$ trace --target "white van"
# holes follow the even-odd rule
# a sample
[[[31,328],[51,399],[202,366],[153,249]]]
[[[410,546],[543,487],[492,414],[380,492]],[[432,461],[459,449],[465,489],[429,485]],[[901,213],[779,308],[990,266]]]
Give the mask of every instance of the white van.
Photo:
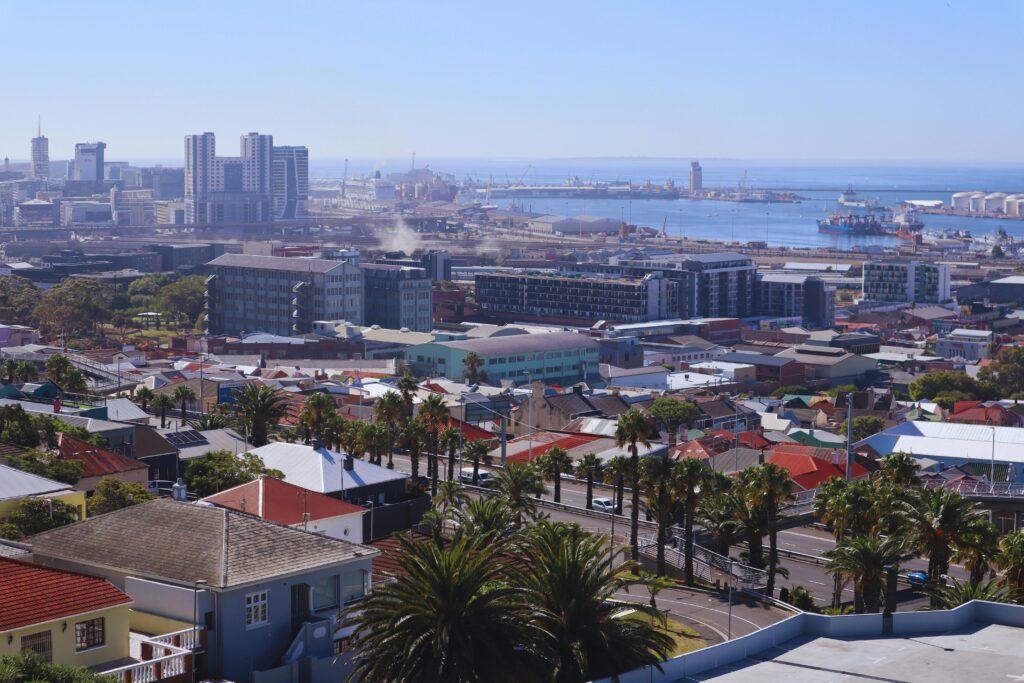
[[[460,470],[459,477],[460,482],[464,484],[473,484],[473,468],[469,468],[463,468]],[[491,473],[489,471],[482,469],[478,469],[478,486],[485,486],[489,479]]]

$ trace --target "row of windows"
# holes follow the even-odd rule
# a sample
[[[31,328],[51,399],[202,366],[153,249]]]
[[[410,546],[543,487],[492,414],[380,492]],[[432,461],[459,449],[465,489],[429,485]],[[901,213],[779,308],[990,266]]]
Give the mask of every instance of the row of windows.
[[[366,573],[360,569],[343,573],[341,576],[328,576],[317,581],[312,587],[311,610],[315,612],[336,608],[363,598],[365,594]],[[254,627],[270,623],[269,591],[260,591],[245,595],[245,626]]]

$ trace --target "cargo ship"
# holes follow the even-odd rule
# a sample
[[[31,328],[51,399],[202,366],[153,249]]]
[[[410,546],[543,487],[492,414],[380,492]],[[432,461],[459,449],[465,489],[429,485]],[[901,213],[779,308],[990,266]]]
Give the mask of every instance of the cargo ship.
[[[916,240],[924,228],[924,225],[916,211],[902,211],[894,214],[890,219],[883,222],[883,226],[887,232],[894,233],[899,239]]]
[[[826,218],[817,221],[818,231],[824,233],[830,233],[846,235],[881,235],[887,233],[883,224],[877,217],[870,215],[845,214],[834,213]]]
[[[841,193],[838,199],[838,204],[843,207],[861,209],[869,209],[874,207],[876,203],[874,200],[859,197],[854,190],[852,185],[849,185],[847,189]]]

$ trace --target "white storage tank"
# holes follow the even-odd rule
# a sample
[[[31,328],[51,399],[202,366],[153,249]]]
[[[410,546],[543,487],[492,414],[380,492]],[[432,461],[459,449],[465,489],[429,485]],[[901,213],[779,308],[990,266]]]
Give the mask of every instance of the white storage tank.
[[[962,191],[952,194],[951,204],[952,208],[960,210],[970,210],[970,199],[972,195],[972,192]]]
[[[1021,216],[1024,208],[1024,193],[1015,193],[1007,196],[1004,202],[1004,213],[1009,216]]]
[[[977,213],[980,213],[984,211],[985,197],[985,192],[972,192],[969,201],[969,211]]]
[[[1004,205],[1007,194],[1002,192],[994,192],[986,195],[984,202],[984,211],[988,213],[1001,212],[1004,210]]]

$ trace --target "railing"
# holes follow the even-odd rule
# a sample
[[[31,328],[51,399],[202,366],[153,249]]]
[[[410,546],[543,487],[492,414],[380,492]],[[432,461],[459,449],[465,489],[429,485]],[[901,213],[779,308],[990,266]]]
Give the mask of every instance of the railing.
[[[183,629],[183,630],[157,636],[143,636],[138,638],[140,649],[140,661],[131,664],[100,672],[101,675],[115,678],[122,683],[153,683],[190,673],[192,669],[194,651],[201,651],[205,644],[205,629]]]
[[[930,480],[923,483],[923,488],[930,489],[941,488],[958,492],[965,496],[1012,498],[1024,497],[1024,484],[1002,483],[992,483],[981,481],[952,481]]]
[[[693,553],[695,563],[699,562],[738,581],[746,584],[753,588],[760,588],[767,585],[767,571],[746,565],[708,549],[695,543]],[[678,545],[682,547],[685,543],[684,534],[680,533],[675,536]]]

